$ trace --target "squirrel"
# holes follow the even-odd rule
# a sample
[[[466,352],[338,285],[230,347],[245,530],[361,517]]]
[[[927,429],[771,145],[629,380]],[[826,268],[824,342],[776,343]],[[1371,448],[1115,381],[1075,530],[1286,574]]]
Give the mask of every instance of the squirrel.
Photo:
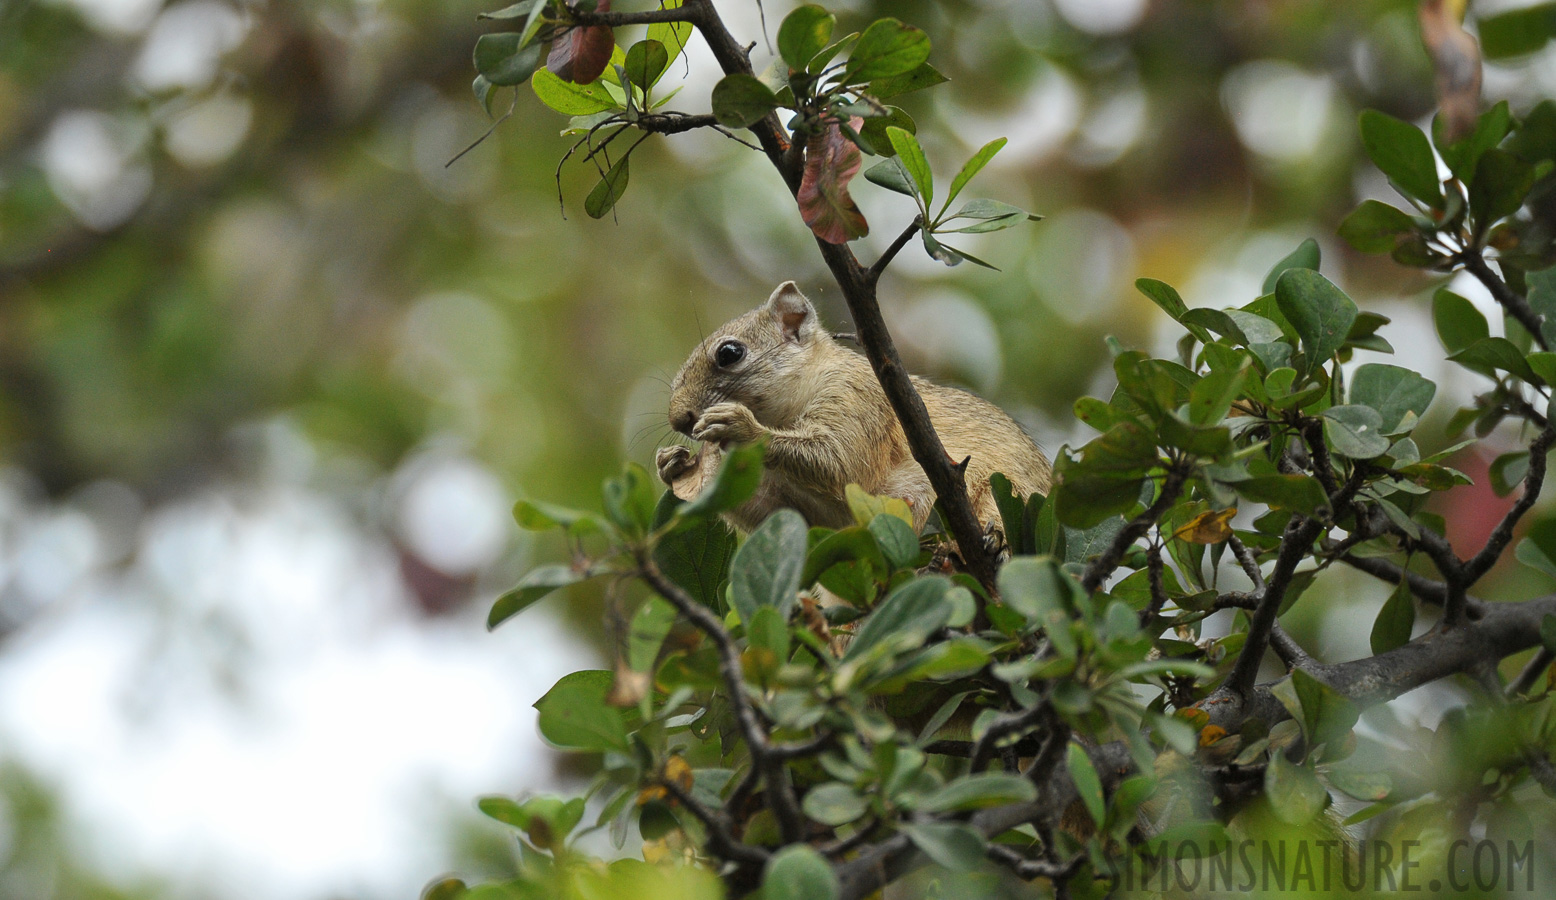
[[[660,448],[656,460],[659,477],[683,500],[693,499],[714,476],[724,449],[766,439],[765,470],[755,495],[726,516],[737,529],[749,533],[775,508],[793,507],[813,526],[841,528],[854,524],[844,490],[852,482],[872,494],[896,497],[909,503],[916,531],[922,530],[936,498],[928,478],[910,452],[906,436],[867,359],[842,345],[820,325],[814,306],[791,280],[778,286],[764,304],[717,329],[692,352],[672,381],[668,420],[673,429],[703,444],[698,453],[680,444]],[[974,512],[989,530],[1003,530],[988,478],[997,471],[1006,475],[1018,496],[1049,492],[1051,464],[1025,431],[1003,411],[970,393],[913,376],[913,383],[948,454],[956,461],[971,457],[965,475]]]

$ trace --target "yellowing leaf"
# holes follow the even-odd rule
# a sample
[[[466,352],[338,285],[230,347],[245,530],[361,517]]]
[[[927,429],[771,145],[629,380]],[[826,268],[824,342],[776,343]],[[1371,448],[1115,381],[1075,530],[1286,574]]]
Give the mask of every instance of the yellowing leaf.
[[[1198,743],[1200,747],[1209,747],[1221,740],[1226,736],[1227,732],[1219,726],[1215,725],[1206,725],[1199,733]]]
[[[1233,534],[1229,523],[1238,511],[1234,506],[1220,511],[1208,511],[1195,517],[1172,534],[1174,538],[1197,544],[1215,544],[1228,540]]]
[[[848,484],[845,489],[846,499],[857,524],[867,527],[877,514],[889,514],[907,523],[910,527],[914,525],[913,513],[907,502],[899,498],[873,495],[865,491],[858,484]]]

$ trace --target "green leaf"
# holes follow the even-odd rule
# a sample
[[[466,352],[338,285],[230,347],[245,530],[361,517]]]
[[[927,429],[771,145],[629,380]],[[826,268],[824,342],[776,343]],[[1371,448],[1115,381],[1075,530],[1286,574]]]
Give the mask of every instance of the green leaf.
[[[1367,364],[1358,368],[1352,377],[1350,388],[1350,401],[1371,408],[1380,413],[1382,433],[1394,434],[1409,413],[1417,419],[1422,418],[1435,395],[1435,384],[1412,370],[1387,364]]]
[[[908,72],[900,75],[874,80],[868,86],[865,92],[879,100],[884,100],[944,83],[950,80],[927,62]]]
[[[1253,477],[1231,484],[1232,489],[1248,500],[1267,504],[1273,508],[1288,510],[1307,516],[1315,516],[1320,509],[1328,506],[1328,498],[1321,484],[1310,476],[1298,474],[1278,474]]]
[[[915,648],[948,623],[952,610],[944,600],[952,582],[940,576],[927,576],[911,580],[892,591],[882,603],[873,610],[856,632],[843,657],[844,663],[862,658],[878,646],[888,647],[897,652]]]
[[[898,159],[893,157],[876,164],[864,172],[864,177],[872,183],[900,194],[911,197],[917,196],[917,192],[906,170]]]
[[[1293,268],[1284,271],[1278,279],[1275,293],[1280,310],[1298,333],[1307,358],[1308,372],[1327,363],[1343,345],[1358,312],[1356,305],[1347,295],[1318,272],[1309,269]]]
[[[1300,668],[1292,671],[1290,680],[1300,702],[1302,721],[1311,746],[1326,744],[1332,749],[1338,746],[1355,725],[1359,714],[1358,708],[1346,697]]]
[[[1496,60],[1532,53],[1541,49],[1556,33],[1556,3],[1544,3],[1480,18],[1477,22],[1482,51],[1487,60]]]
[[[1304,825],[1316,818],[1327,804],[1328,794],[1312,769],[1289,762],[1283,753],[1272,753],[1265,775],[1265,792],[1272,810],[1277,818],[1290,825]]]
[[[761,443],[754,443],[723,454],[713,485],[704,488],[697,498],[679,508],[678,514],[685,518],[712,516],[733,509],[746,501],[753,495],[761,480],[763,468],[762,462],[766,447]]]
[[[962,168],[953,179],[943,208],[947,208],[976,174],[1007,144],[1007,138],[999,137],[983,146]]]
[[[487,13],[478,13],[476,18],[484,20],[505,20],[528,16],[537,4],[546,4],[549,0],[519,0],[519,1],[498,11]]]
[[[1413,125],[1375,110],[1364,110],[1358,118],[1364,148],[1374,163],[1402,193],[1423,201],[1433,208],[1442,208],[1443,200],[1434,157],[1426,135]]]
[[[1547,615],[1542,618],[1539,630],[1542,646],[1551,652],[1556,654],[1556,615]]]
[[[1196,383],[1190,392],[1189,409],[1189,418],[1195,425],[1210,426],[1219,424],[1227,416],[1233,402],[1242,394],[1245,381],[1251,368],[1251,362],[1245,361],[1241,368],[1235,370],[1213,371]]]
[[[711,96],[712,112],[720,124],[729,128],[744,128],[758,122],[779,105],[778,98],[769,87],[754,76],[742,73],[724,76],[715,86]]]
[[[722,612],[721,585],[725,579],[736,547],[734,532],[720,518],[709,516],[689,518],[660,537],[654,548],[654,561],[667,577],[685,590],[702,605]],[[670,491],[665,491],[655,512],[654,529],[658,530],[670,521],[679,502]]]
[[[623,109],[599,82],[583,85],[564,81],[545,68],[536,69],[530,80],[532,90],[545,105],[558,112],[572,116],[580,116]]]
[[[897,159],[913,180],[926,210],[933,201],[933,180],[930,168],[921,146],[913,135],[905,130],[894,126],[887,128],[886,132],[889,140],[897,155]]]
[[[790,635],[787,623],[775,607],[763,606],[756,609],[748,627],[748,642],[750,647],[762,649],[771,653],[776,665],[788,661],[790,653]]]
[[[1528,451],[1519,451],[1498,456],[1491,464],[1489,472],[1490,480],[1493,491],[1498,497],[1506,497],[1527,476],[1529,461]]]
[[[1344,405],[1331,407],[1323,411],[1325,437],[1335,451],[1351,459],[1372,459],[1388,451],[1391,443],[1384,433],[1382,417],[1377,410],[1367,406]]]
[[[906,568],[918,558],[920,549],[918,536],[914,532],[912,527],[894,515],[881,514],[874,517],[868,525],[869,532],[875,539],[884,555],[894,568]]]
[[[1266,295],[1274,292],[1280,276],[1289,269],[1306,269],[1316,271],[1320,268],[1321,256],[1320,247],[1315,239],[1307,238],[1296,249],[1276,263],[1267,274],[1262,285],[1261,293]]]
[[[608,750],[630,753],[625,722],[620,711],[608,705],[605,700],[613,681],[612,672],[600,670],[585,670],[564,676],[557,684],[533,705],[538,711],[538,726],[543,738],[561,748],[601,752]]]
[[[1371,771],[1347,766],[1349,767],[1329,769],[1325,774],[1328,781],[1337,789],[1356,799],[1366,801],[1380,801],[1386,798],[1392,790],[1393,780],[1386,771]]]
[[[482,35],[477,39],[473,53],[473,62],[478,73],[494,86],[514,86],[522,83],[536,71],[542,59],[542,46],[537,42],[522,47],[522,34],[513,32]]]
[[[1140,487],[1149,471],[1158,461],[1155,438],[1135,422],[1121,422],[1083,447],[1079,462],[1066,454],[1060,454],[1055,467],[1055,488],[1051,499],[1058,503],[1056,514],[1061,523],[1077,528],[1089,528],[1115,515],[1127,512],[1138,503]]]
[[[1175,321],[1182,322],[1189,309],[1177,291],[1171,286],[1159,280],[1148,278],[1140,278],[1135,281],[1136,288],[1155,303]],[[1201,325],[1185,323],[1188,330],[1203,343],[1211,343],[1213,340],[1209,332]]]
[[[873,116],[865,119],[863,125],[858,132],[861,149],[874,154],[893,158],[895,151],[891,146],[885,130],[893,126],[905,129],[911,133],[916,133],[916,125],[911,117],[901,108],[894,106],[887,106],[885,115]]]
[[[1439,147],[1439,153],[1454,175],[1467,185],[1473,184],[1479,159],[1488,150],[1500,144],[1511,128],[1512,118],[1507,101],[1500,101],[1489,110],[1481,115],[1473,132],[1452,145],[1443,146],[1440,137],[1440,127],[1444,120],[1440,114],[1434,121],[1434,141]]]
[[[911,73],[926,62],[930,54],[930,39],[922,30],[889,17],[875,21],[861,34],[846,65],[844,79],[845,83],[854,84]]]
[[[674,607],[662,598],[655,596],[644,602],[634,614],[628,630],[628,665],[633,671],[652,673],[660,650],[675,621],[677,613]]]
[[[852,527],[840,530],[827,536],[810,549],[801,581],[802,585],[812,584],[828,570],[840,563],[862,561],[876,574],[883,578],[889,573],[889,566],[872,532],[864,527]]]
[[[953,215],[942,220],[942,224],[934,229],[936,233],[984,233],[1003,230],[1026,221],[1040,221],[1042,217],[1005,203],[986,199],[976,199],[968,202]],[[973,219],[974,223],[951,228],[943,226],[960,219]]]
[[[1537,376],[1517,346],[1505,338],[1493,337],[1478,340],[1467,348],[1449,355],[1448,359],[1495,380],[1497,370],[1505,371],[1531,384],[1540,385],[1544,382]]]
[[[652,87],[662,76],[671,60],[667,48],[657,40],[646,39],[633,44],[627,51],[623,68],[631,82],[641,88]]]
[[[1009,803],[1030,802],[1036,799],[1037,791],[1029,779],[1012,774],[998,773],[980,773],[958,778],[916,803],[916,810],[929,813],[945,813],[981,809]]]
[[[779,28],[777,40],[778,49],[781,57],[791,70],[804,71],[813,57],[829,44],[836,22],[835,16],[822,7],[815,5],[803,5],[796,8],[785,17]]]
[[[1434,294],[1432,310],[1434,323],[1438,336],[1449,353],[1456,353],[1490,336],[1489,326],[1485,317],[1469,300],[1442,287]]]
[[[459,900],[467,894],[469,886],[462,880],[455,877],[447,877],[427,885],[420,895],[419,900]]]
[[[1403,237],[1414,232],[1416,228],[1414,219],[1407,213],[1380,201],[1368,199],[1342,221],[1338,229],[1339,236],[1361,252],[1372,253],[1387,253],[1393,251]]]
[[[689,22],[650,23],[646,33],[646,39],[659,42],[668,52],[668,62],[674,62],[685,49],[694,26]],[[682,0],[662,0],[660,6],[664,9],[675,9],[682,7]]]
[[[1082,597],[1080,586],[1060,568],[1053,557],[1018,557],[1012,559],[1001,568],[997,576],[1001,599],[1005,606],[1019,613],[1030,622],[1045,629],[1056,651],[1063,657],[1073,656],[1076,650],[1070,630],[1072,611]]]
[[[838,782],[829,782],[813,789],[807,793],[802,804],[805,814],[813,820],[822,824],[835,827],[857,820],[868,810],[869,801],[850,785]]]
[[[1518,212],[1535,181],[1535,167],[1502,149],[1490,148],[1482,155],[1477,166],[1474,180],[1469,189],[1469,203],[1479,233],[1484,234],[1496,221]]]
[[[585,199],[585,211],[592,218],[598,219],[610,212],[624,193],[629,183],[629,156],[622,155],[610,168]]]
[[[970,871],[981,864],[985,851],[985,841],[981,834],[965,824],[926,823],[899,824],[900,833],[906,834],[913,844],[936,864],[953,871]]]
[[[1081,799],[1097,826],[1103,825],[1106,813],[1106,804],[1100,780],[1090,759],[1084,748],[1079,744],[1072,742],[1067,747],[1067,767]]]
[[[1542,520],[1531,527],[1527,536],[1521,539],[1515,550],[1515,558],[1526,565],[1556,578],[1556,523],[1549,520]]]
[[[591,513],[571,509],[539,501],[531,501],[521,500],[516,503],[513,510],[513,515],[519,527],[533,531],[544,531],[556,528],[572,529],[582,525],[585,530],[598,530],[600,523],[597,516]]]
[[[731,594],[733,604],[742,621],[749,623],[758,606],[774,606],[786,621],[796,603],[807,550],[807,525],[799,513],[787,508],[775,511],[751,534],[735,553],[730,572]]]
[[[1374,656],[1402,646],[1409,641],[1414,626],[1415,616],[1414,601],[1407,582],[1402,580],[1381,608],[1370,633],[1370,645]]]
[[[778,851],[767,862],[763,878],[762,895],[765,900],[836,900],[840,895],[840,885],[832,866],[814,849],[806,844],[791,844]]]
[[[557,589],[585,580],[587,576],[574,571],[570,566],[558,564],[539,566],[524,576],[516,587],[503,594],[494,603],[487,618],[487,629],[491,630]]]
[[[527,828],[531,817],[528,812],[517,802],[509,797],[499,796],[484,796],[477,799],[477,807],[482,813],[498,822],[522,829]]]

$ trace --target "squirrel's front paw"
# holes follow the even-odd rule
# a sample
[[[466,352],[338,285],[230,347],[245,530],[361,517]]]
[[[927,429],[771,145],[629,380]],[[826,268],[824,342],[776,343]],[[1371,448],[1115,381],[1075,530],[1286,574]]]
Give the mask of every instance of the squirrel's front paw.
[[[656,455],[656,466],[659,477],[667,485],[672,485],[697,466],[698,460],[686,446],[676,444],[660,448]]]
[[[721,402],[707,408],[691,430],[693,439],[723,446],[750,443],[760,437],[766,430],[757,420],[749,408],[741,404],[732,402]]]

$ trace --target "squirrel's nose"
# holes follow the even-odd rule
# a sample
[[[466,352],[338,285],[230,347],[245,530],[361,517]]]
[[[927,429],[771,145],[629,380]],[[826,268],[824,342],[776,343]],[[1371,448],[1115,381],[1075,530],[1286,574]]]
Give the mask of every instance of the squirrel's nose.
[[[690,410],[681,410],[671,414],[670,421],[672,428],[676,431],[689,436],[697,418],[694,412]]]

